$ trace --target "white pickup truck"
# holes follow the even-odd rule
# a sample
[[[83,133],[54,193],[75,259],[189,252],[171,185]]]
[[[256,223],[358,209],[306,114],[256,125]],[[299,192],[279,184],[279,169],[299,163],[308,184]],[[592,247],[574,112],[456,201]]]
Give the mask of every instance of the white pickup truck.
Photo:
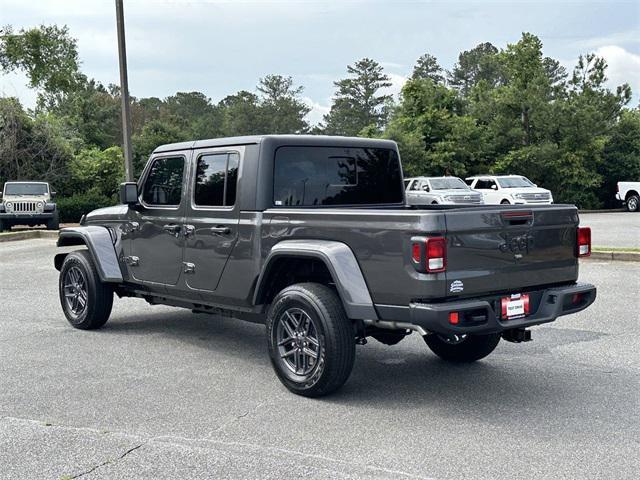
[[[617,189],[616,198],[624,203],[628,211],[635,212],[640,209],[640,181],[634,182],[617,182]]]

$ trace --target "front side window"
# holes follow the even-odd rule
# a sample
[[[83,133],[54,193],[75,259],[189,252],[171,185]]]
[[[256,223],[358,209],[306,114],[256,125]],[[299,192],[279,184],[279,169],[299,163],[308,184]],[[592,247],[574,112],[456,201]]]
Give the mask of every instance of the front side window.
[[[275,156],[274,179],[274,206],[322,206],[355,205],[397,204],[404,202],[403,187],[399,159],[395,150],[376,148],[354,148],[307,146],[303,147],[285,146],[277,149]]]
[[[183,157],[167,157],[154,160],[144,185],[143,192],[143,202],[152,206],[178,206],[181,202],[184,166],[184,161]]]
[[[199,206],[233,206],[235,203],[239,161],[239,154],[235,152],[230,153],[224,153],[206,154],[202,155],[198,158],[195,182],[194,203]]]

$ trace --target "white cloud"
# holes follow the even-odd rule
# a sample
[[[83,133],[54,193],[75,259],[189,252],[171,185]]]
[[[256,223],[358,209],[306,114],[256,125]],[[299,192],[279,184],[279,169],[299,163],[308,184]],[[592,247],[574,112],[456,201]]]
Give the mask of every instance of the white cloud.
[[[402,75],[391,73],[387,73],[387,76],[390,78],[391,86],[383,89],[383,93],[386,94],[393,95],[396,100],[404,85],[408,79],[408,77]]]
[[[617,86],[626,83],[630,84],[635,97],[640,93],[640,55],[630,52],[619,46],[613,45],[599,47],[594,53],[606,60],[608,65],[607,74],[609,86],[613,89]]]
[[[303,97],[302,99],[312,110],[307,114],[306,119],[312,126],[319,124],[323,120],[323,116],[329,113],[330,109],[330,105],[323,105],[315,101],[309,97]]]

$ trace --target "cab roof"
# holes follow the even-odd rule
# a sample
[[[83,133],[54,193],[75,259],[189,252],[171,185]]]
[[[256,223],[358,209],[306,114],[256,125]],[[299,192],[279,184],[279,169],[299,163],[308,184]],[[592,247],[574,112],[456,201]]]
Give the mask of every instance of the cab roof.
[[[153,153],[169,152],[182,150],[206,148],[260,144],[267,141],[279,144],[296,145],[302,146],[307,145],[334,147],[339,146],[386,148],[397,148],[397,144],[390,140],[374,139],[358,137],[326,136],[322,135],[258,135],[254,136],[243,136],[219,138],[175,143],[163,145],[156,148]]]

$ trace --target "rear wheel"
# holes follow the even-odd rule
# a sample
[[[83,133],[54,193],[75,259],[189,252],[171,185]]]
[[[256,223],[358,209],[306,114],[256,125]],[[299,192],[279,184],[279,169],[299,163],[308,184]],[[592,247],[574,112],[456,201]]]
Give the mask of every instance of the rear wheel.
[[[626,206],[628,211],[631,212],[635,212],[639,210],[640,206],[640,197],[637,195],[632,195],[630,196],[629,196],[626,202]]]
[[[459,363],[470,363],[481,359],[489,355],[497,346],[501,337],[498,332],[497,334],[481,335],[453,335],[447,336],[435,334],[431,334],[424,337],[427,346],[438,356],[442,359],[447,361]]]
[[[107,321],[111,312],[113,301],[113,290],[111,286],[101,281],[89,252],[85,250],[71,252],[65,259],[60,272],[59,283],[59,293],[61,305],[67,319],[73,327],[84,330],[97,329],[103,326]]]
[[[6,228],[7,229],[8,229],[7,225],[6,227],[4,221],[0,220],[0,233],[4,232]]]
[[[504,205],[509,205],[511,204],[509,200],[504,199],[504,200],[501,201],[501,204]]]
[[[355,358],[355,336],[352,323],[347,317],[339,297],[333,290],[324,285],[312,283],[301,283],[284,288],[275,298],[270,308],[266,322],[268,346],[272,364],[279,379],[290,391],[296,394],[309,397],[317,397],[331,393],[341,387],[347,380],[352,370]]]

